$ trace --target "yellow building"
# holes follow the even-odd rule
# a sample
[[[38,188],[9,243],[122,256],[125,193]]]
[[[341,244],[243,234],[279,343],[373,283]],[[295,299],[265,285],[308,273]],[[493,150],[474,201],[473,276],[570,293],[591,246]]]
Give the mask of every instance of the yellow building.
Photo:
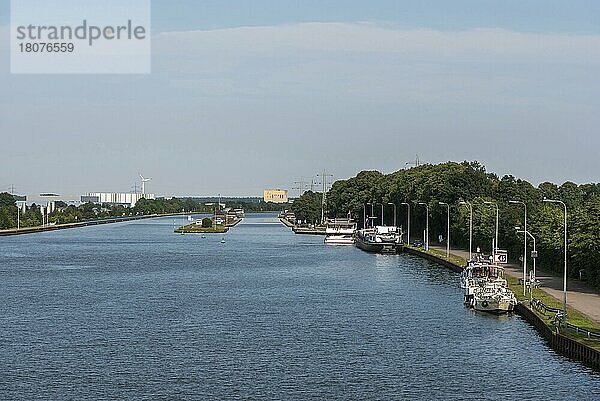
[[[283,190],[277,189],[276,190],[270,189],[266,189],[268,190],[264,190],[264,202],[279,203],[288,203],[288,192],[287,190]]]

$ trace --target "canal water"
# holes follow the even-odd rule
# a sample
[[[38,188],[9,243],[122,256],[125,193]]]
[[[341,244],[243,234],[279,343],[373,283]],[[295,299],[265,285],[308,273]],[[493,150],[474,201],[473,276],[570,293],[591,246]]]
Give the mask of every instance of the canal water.
[[[600,375],[553,352],[531,327],[516,315],[500,317],[478,314],[463,307],[457,274],[436,265],[407,255],[389,256],[367,254],[353,247],[325,247],[320,236],[294,235],[271,215],[251,215],[226,235],[173,235],[173,218],[163,218],[0,239],[0,400],[125,399],[173,400],[178,399],[385,400],[389,399],[484,400],[600,400]]]

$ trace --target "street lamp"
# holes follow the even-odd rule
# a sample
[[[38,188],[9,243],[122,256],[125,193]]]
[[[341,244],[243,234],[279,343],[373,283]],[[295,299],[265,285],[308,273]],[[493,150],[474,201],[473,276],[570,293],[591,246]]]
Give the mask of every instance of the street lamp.
[[[566,311],[567,295],[567,260],[568,254],[567,231],[567,206],[563,201],[544,198],[544,202],[554,203],[562,205],[564,209],[564,267],[563,290],[563,322],[566,322],[566,316],[567,309]]]
[[[425,251],[428,251],[429,249],[429,206],[427,203],[423,202],[419,202],[418,204],[426,207],[426,234],[425,247]]]
[[[497,203],[495,202],[489,201],[485,201],[482,203],[489,205],[494,205],[496,209],[496,220],[495,225],[496,223],[495,230],[495,241],[494,246],[492,250],[493,254],[495,255],[497,249],[499,249],[498,241],[498,237],[499,217],[499,208]]]
[[[533,292],[533,288],[531,286],[535,284],[536,276],[536,261],[537,255],[536,242],[536,238],[528,231],[520,230],[520,227],[516,227],[517,231],[517,233],[523,233],[531,238],[533,242],[533,255],[532,253],[533,264],[532,281],[530,284],[530,295],[531,293],[530,300]]]
[[[392,205],[393,207],[394,218],[393,223],[394,223],[394,227],[397,227],[397,219],[396,208],[396,204],[394,203],[388,202],[388,205]]]
[[[469,260],[473,259],[472,258],[472,252],[473,232],[473,210],[472,203],[467,201],[461,201],[460,200],[459,205],[465,205],[469,206],[470,211],[470,215],[469,236]]]
[[[527,263],[527,234],[524,237],[524,241],[523,264],[523,295],[526,296],[526,287]],[[509,203],[514,204],[519,204],[523,205],[524,209],[524,230],[527,231],[527,206],[525,202],[521,201],[514,200],[510,200]]]
[[[450,252],[449,253],[450,235],[450,206],[448,203],[444,202],[439,202],[439,205],[446,206],[447,206],[447,228],[446,247],[446,257],[449,258]]]
[[[406,202],[404,202],[400,204],[407,206],[407,244],[411,245],[410,244],[410,203]]]

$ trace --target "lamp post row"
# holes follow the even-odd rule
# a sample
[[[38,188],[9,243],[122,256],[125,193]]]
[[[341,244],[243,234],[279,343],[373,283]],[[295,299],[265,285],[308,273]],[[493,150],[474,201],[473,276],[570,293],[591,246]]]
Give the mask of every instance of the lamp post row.
[[[563,201],[544,198],[544,202],[558,204],[562,206],[564,211],[564,259],[563,282],[563,319],[566,319],[568,260],[567,218],[568,214],[567,207]],[[527,239],[529,235],[532,239],[534,244],[534,253],[536,250],[535,239],[531,233],[527,230],[527,205],[524,201],[510,200],[509,203],[522,205],[524,210],[524,241],[523,264],[523,294],[526,295],[527,267]],[[458,205],[464,205],[469,207],[470,214],[469,223],[469,259],[472,259],[473,239],[473,206],[471,202],[465,201],[460,201]],[[493,250],[494,254],[499,248],[498,240],[499,222],[499,207],[497,202],[488,201],[484,201],[484,204],[495,206],[496,210],[495,235]],[[446,254],[449,258],[450,228],[450,205],[445,202],[439,202],[439,206],[447,206],[447,221]],[[419,205],[425,206],[426,212],[425,249],[429,250],[429,204],[424,202],[418,202]],[[401,205],[407,206],[407,243],[410,243],[410,215],[411,203],[402,201]],[[387,203],[394,206],[394,226],[396,226],[396,205],[393,203]],[[534,265],[533,279],[535,279],[535,258]],[[382,222],[383,220],[383,203],[382,205]],[[366,203],[371,206],[372,209],[372,203]]]
[[[388,201],[387,205],[393,206],[393,217],[394,227],[396,226],[397,222],[397,209],[396,204],[389,202]],[[384,206],[387,204],[382,203],[378,203],[376,204],[381,205],[381,224],[384,225]],[[363,228],[367,228],[367,223],[366,225],[367,218],[366,211],[366,207],[363,207],[363,223],[365,227]],[[373,205],[376,203],[371,202],[364,204],[371,207],[371,213],[369,217],[371,219],[375,218],[373,216],[372,218],[373,212]]]

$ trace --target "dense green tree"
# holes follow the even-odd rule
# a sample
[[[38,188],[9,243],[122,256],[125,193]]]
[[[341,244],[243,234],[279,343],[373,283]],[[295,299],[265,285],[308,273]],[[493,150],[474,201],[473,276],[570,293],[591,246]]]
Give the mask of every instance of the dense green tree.
[[[0,194],[0,207],[5,208],[3,207],[8,207],[15,206],[16,204],[14,196],[8,193],[4,192]]]
[[[297,199],[294,202],[291,206],[291,208],[295,215],[296,219],[308,222],[309,223],[317,223],[321,220],[322,200],[322,195],[319,193],[315,193],[311,191],[307,191]]]
[[[496,208],[484,201],[497,203],[499,210],[499,247],[508,250],[510,260],[518,262],[523,253],[523,234],[517,234],[516,227],[524,228],[524,210],[523,205],[508,203],[512,200],[526,202],[528,217],[528,231],[537,238],[540,266],[557,273],[562,273],[564,245],[562,208],[544,203],[543,198],[559,199],[565,202],[569,210],[569,276],[578,277],[581,271],[592,283],[600,288],[600,267],[594,263],[599,260],[600,228],[600,184],[588,184],[578,185],[568,181],[560,186],[547,182],[541,184],[536,188],[528,182],[509,175],[499,178],[494,174],[486,172],[485,167],[477,162],[449,162],[436,165],[424,165],[384,175],[375,171],[363,171],[355,177],[335,182],[327,195],[327,209],[329,217],[344,217],[350,211],[362,226],[364,209],[370,216],[372,207],[366,207],[367,202],[374,204],[373,215],[380,222],[381,204],[385,205],[385,224],[391,224],[392,208],[386,204],[392,201],[397,207],[397,223],[405,226],[408,208],[400,204],[404,202],[411,204],[411,238],[420,238],[425,228],[426,209],[418,203],[423,201],[429,205],[430,242],[434,243],[439,235],[446,236],[446,206],[440,207],[439,202],[449,203],[451,216],[451,245],[467,248],[469,232],[469,207],[459,206],[459,200],[470,201],[473,206],[474,248],[480,247],[484,252],[490,252],[495,232]],[[531,240],[526,257],[530,263]]]

